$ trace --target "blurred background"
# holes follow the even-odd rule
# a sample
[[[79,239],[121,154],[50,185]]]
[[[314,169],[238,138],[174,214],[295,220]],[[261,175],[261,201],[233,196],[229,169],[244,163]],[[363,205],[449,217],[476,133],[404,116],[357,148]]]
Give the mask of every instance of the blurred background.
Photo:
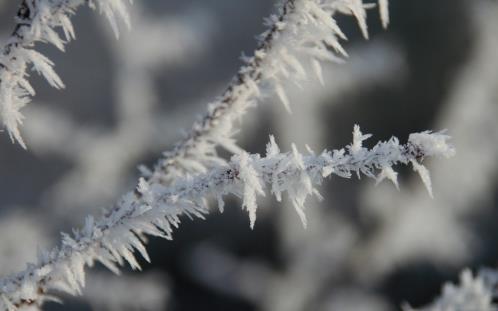
[[[269,199],[261,204],[255,228],[251,231],[246,213],[240,211],[240,201],[230,201],[223,215],[214,210],[206,221],[185,219],[171,241],[150,239],[151,264],[144,264],[144,272],[127,271],[119,278],[99,266],[91,271],[83,298],[65,298],[65,305],[47,304],[46,310],[266,310],[277,311],[320,310],[363,311],[398,310],[404,302],[416,307],[427,304],[440,293],[442,282],[456,280],[461,268],[495,267],[498,263],[498,88],[498,2],[490,0],[390,0],[391,25],[387,31],[381,29],[377,9],[369,12],[370,41],[363,41],[352,17],[340,16],[338,22],[350,39],[344,44],[351,55],[346,64],[324,64],[325,88],[313,81],[299,89],[288,86],[293,112],[290,116],[278,101],[270,97],[243,120],[239,141],[250,152],[262,152],[269,134],[274,134],[282,148],[288,150],[292,141],[303,149],[306,143],[316,150],[340,148],[351,141],[352,124],[359,123],[364,132],[375,134],[371,143],[395,135],[405,142],[409,133],[429,129],[448,129],[458,152],[454,159],[430,162],[435,198],[431,200],[417,177],[408,169],[401,169],[401,191],[387,183],[376,186],[371,180],[329,180],[322,189],[324,202],[308,202],[308,229],[303,229],[293,208]],[[141,0],[131,6],[132,28],[116,40],[106,20],[85,7],[73,19],[78,38],[63,53],[43,44],[37,47],[55,61],[57,70],[67,87],[62,91],[55,90],[33,72],[32,80],[38,93],[25,111],[27,117],[23,131],[29,151],[11,143],[6,133],[0,134],[0,274],[4,275],[23,268],[25,262],[36,259],[36,247],[53,247],[58,241],[59,233],[80,225],[86,214],[96,215],[136,184],[139,164],[152,165],[162,151],[169,149],[205,110],[205,104],[220,94],[240,65],[239,57],[242,51],[251,54],[256,45],[255,36],[263,31],[262,20],[275,9],[271,0]],[[6,38],[12,29],[18,1],[0,0],[0,40]]]

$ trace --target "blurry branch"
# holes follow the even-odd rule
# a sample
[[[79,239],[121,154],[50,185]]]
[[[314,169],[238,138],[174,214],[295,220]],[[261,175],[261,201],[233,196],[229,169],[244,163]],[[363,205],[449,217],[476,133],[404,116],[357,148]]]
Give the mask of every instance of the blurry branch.
[[[495,55],[498,48],[498,2],[486,1],[468,3],[468,15],[474,30],[472,37],[473,44],[467,61],[454,76],[454,82],[436,121],[436,126],[442,128],[450,128],[454,139],[453,143],[459,148],[458,157],[428,166],[435,176],[434,183],[440,184],[436,200],[429,200],[421,187],[412,186],[408,192],[397,192],[388,187],[380,187],[369,189],[362,199],[366,205],[369,219],[378,221],[378,231],[374,234],[370,235],[364,250],[356,256],[357,262],[358,277],[371,280],[391,271],[401,264],[421,259],[428,260],[437,266],[450,265],[456,268],[463,265],[477,253],[480,253],[484,244],[480,241],[475,226],[468,226],[468,221],[489,212],[488,208],[493,205],[498,175],[498,77],[498,60]],[[460,172],[458,178],[453,178],[456,171]],[[403,209],[395,208],[403,203]],[[483,143],[483,139],[488,141],[496,143]],[[426,229],[420,230],[421,225]]]
[[[463,230],[462,219],[469,219],[472,213],[483,212],[477,207],[489,205],[481,203],[492,200],[493,191],[491,189],[498,174],[498,145],[494,143],[482,143],[483,138],[494,142],[498,141],[498,126],[496,119],[498,112],[498,63],[496,57],[498,42],[496,35],[498,28],[498,3],[490,1],[479,1],[469,7],[475,29],[475,46],[472,51],[470,61],[463,67],[456,80],[446,105],[441,124],[451,127],[455,134],[455,142],[462,151],[455,159],[434,167],[438,176],[448,176],[446,180],[441,180],[440,201],[437,208],[445,212],[444,217],[452,223],[452,231],[446,229],[440,233],[431,233],[428,238],[434,245],[434,236],[443,235],[444,240],[434,246],[448,245],[448,238],[460,239],[461,234],[457,235],[458,230]],[[490,311],[498,310],[498,270],[484,268],[474,274],[468,269],[462,270],[458,284],[445,283],[441,293],[432,303],[419,309],[405,306],[405,310],[438,311],[455,310]],[[413,209],[422,213],[432,210],[434,206],[424,207],[423,201],[418,195],[414,201],[408,203]],[[413,215],[408,215],[403,223],[398,220],[398,227],[413,221]],[[452,173],[456,170],[460,170],[462,178],[454,179]],[[386,235],[400,235],[391,229]],[[381,252],[385,253],[385,249],[377,248]],[[469,252],[479,252],[475,248]],[[386,244],[385,240],[377,245]],[[453,253],[447,257],[456,257]],[[469,253],[468,248],[464,252]]]
[[[460,283],[456,285],[450,283],[446,283],[443,288],[441,296],[428,306],[420,309],[414,309],[407,305],[402,309],[405,311],[441,311],[452,310],[493,311],[498,310],[498,305],[494,304],[498,297],[496,289],[498,285],[498,272],[494,270],[483,269],[474,277],[470,270],[464,270],[460,276]]]
[[[9,208],[15,212],[7,213],[3,213],[0,219],[0,237],[2,237],[0,245],[0,275],[6,275],[25,268],[25,263],[36,256],[36,246],[45,248],[50,246],[49,232],[44,226],[44,221],[40,221],[40,218],[29,217],[31,216],[27,213],[20,212],[21,208],[18,206]],[[15,237],[13,238],[2,238],[4,237]],[[20,240],[24,243],[19,243]]]
[[[31,101],[31,97],[36,93],[28,80],[29,75],[27,71],[32,64],[33,69],[44,77],[50,85],[58,89],[64,88],[64,84],[53,68],[55,64],[44,55],[36,51],[34,47],[37,42],[50,43],[63,52],[66,43],[76,37],[70,18],[81,5],[86,3],[93,8],[98,8],[108,19],[116,35],[118,34],[116,17],[120,17],[128,26],[130,23],[129,18],[125,5],[125,0],[23,0],[17,12],[15,30],[0,51],[0,117],[12,140],[18,142],[21,146],[26,147],[19,130],[19,126],[23,121],[23,116],[19,110]],[[61,38],[57,31],[60,27],[65,37]]]
[[[128,275],[117,277],[110,276],[104,273],[93,274],[89,276],[87,285],[84,293],[94,310],[123,311],[148,311],[165,310],[169,299],[169,289],[160,272],[154,270],[137,276]]]
[[[223,197],[230,194],[240,197],[243,201],[242,208],[248,211],[252,228],[256,220],[257,196],[266,194],[265,188],[269,188],[279,202],[286,191],[304,225],[306,221],[303,204],[310,194],[322,198],[312,184],[320,184],[324,178],[332,174],[349,179],[353,173],[374,178],[379,182],[387,178],[397,185],[396,175],[392,165],[412,163],[431,193],[429,174],[420,161],[426,157],[437,156],[451,157],[454,153],[453,147],[446,142],[450,138],[444,134],[427,132],[411,134],[407,144],[401,145],[395,137],[386,142],[380,142],[371,149],[364,148],[361,143],[371,136],[360,133],[359,127],[355,126],[352,144],[341,150],[326,151],[316,156],[311,150],[309,156],[303,156],[293,144],[292,152],[281,153],[273,138],[268,145],[266,157],[244,153],[234,156],[228,164],[218,166],[207,173],[190,178],[178,179],[174,186],[166,187],[157,183],[149,183],[142,179],[137,190],[143,199],[137,202],[135,192],[128,193],[97,222],[89,215],[82,230],[73,230],[73,235],[62,234],[61,246],[49,252],[40,252],[37,264],[30,264],[26,270],[0,280],[0,302],[5,310],[13,310],[30,305],[42,305],[49,297],[49,290],[61,290],[73,295],[80,294],[85,284],[85,266],[93,266],[97,260],[114,272],[119,273],[118,265],[129,263],[134,270],[140,268],[133,252],[137,250],[145,259],[149,260],[144,244],[145,235],[152,235],[170,239],[174,227],[179,227],[181,215],[193,216],[202,218],[208,213],[207,198],[211,197],[217,199],[221,212],[224,206]]]
[[[192,8],[180,15],[157,17],[147,14],[143,2],[136,2],[130,9],[130,16],[133,21],[133,29],[122,34],[119,40],[111,40],[113,34],[109,31],[109,40],[105,42],[110,46],[115,66],[113,85],[114,99],[113,108],[116,113],[116,124],[109,129],[87,124],[81,124],[67,115],[44,104],[30,106],[26,112],[31,121],[24,126],[24,133],[31,152],[65,158],[74,165],[45,192],[42,205],[50,210],[51,217],[69,218],[73,225],[75,220],[79,222],[85,215],[93,213],[89,208],[98,208],[110,205],[129,184],[134,165],[148,154],[160,152],[165,144],[173,144],[177,138],[177,129],[191,122],[198,108],[180,109],[160,112],[158,90],[155,85],[154,76],[159,70],[170,70],[175,67],[187,66],[206,53],[215,28],[210,12]],[[100,180],[106,180],[106,188],[100,185]],[[172,44],[162,39],[166,37],[176,43]],[[99,22],[104,19],[97,16]]]

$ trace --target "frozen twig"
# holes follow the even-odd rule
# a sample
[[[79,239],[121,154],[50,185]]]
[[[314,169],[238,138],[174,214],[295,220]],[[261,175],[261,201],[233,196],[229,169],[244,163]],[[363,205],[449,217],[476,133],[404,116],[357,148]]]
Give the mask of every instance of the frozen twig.
[[[54,63],[45,56],[34,49],[35,43],[42,42],[51,44],[63,51],[67,42],[75,38],[75,33],[70,18],[78,7],[86,3],[93,8],[98,8],[108,19],[117,36],[118,34],[116,17],[122,18],[126,24],[130,24],[129,17],[125,5],[125,0],[23,0],[17,12],[15,29],[10,37],[0,50],[0,117],[2,122],[7,129],[12,140],[18,142],[21,146],[26,147],[19,130],[19,126],[23,121],[23,116],[19,110],[31,101],[31,97],[36,93],[28,80],[28,71],[30,64],[33,69],[44,77],[50,85],[58,89],[64,88],[64,83],[54,70]],[[64,36],[62,38],[56,30],[61,29]]]
[[[318,155],[312,152],[308,155],[300,154],[294,145],[291,152],[282,153],[272,137],[268,145],[266,157],[244,153],[233,156],[231,162],[213,167],[209,172],[178,180],[171,186],[148,182],[142,179],[137,190],[142,196],[139,200],[133,191],[127,194],[99,220],[88,216],[82,229],[73,231],[73,235],[63,234],[61,245],[49,252],[40,252],[37,263],[28,265],[26,270],[0,280],[0,304],[4,310],[15,310],[28,305],[40,305],[49,298],[49,290],[62,290],[72,294],[80,294],[85,284],[85,266],[91,266],[97,261],[119,274],[118,266],[128,262],[132,268],[141,269],[134,255],[136,249],[146,260],[150,260],[144,245],[144,235],[152,235],[170,239],[174,227],[179,227],[181,215],[193,216],[202,218],[209,212],[206,199],[215,198],[223,211],[223,197],[232,193],[242,199],[244,208],[249,212],[251,228],[256,220],[257,196],[270,192],[280,201],[283,193],[287,193],[304,225],[306,221],[304,206],[306,198],[311,195],[321,197],[314,185],[320,184],[324,178],[333,175],[348,178],[354,174],[377,178],[385,170],[397,164],[420,163],[425,157],[434,156],[451,157],[455,150],[448,143],[449,135],[427,132],[411,134],[407,143],[403,145],[394,137],[386,142],[379,142],[371,149],[364,148],[362,142],[371,135],[362,135],[359,127],[355,126],[352,144],[340,150],[325,151]],[[386,175],[395,182],[395,174]]]
[[[322,71],[320,62],[325,61],[339,62],[348,55],[339,41],[347,39],[333,18],[336,13],[340,13],[354,15],[364,36],[368,37],[365,8],[369,7],[361,0],[283,0],[279,7],[277,15],[270,16],[266,21],[268,28],[260,37],[260,42],[252,57],[242,57],[244,64],[219,98],[210,104],[206,115],[194,124],[185,139],[176,144],[173,150],[164,153],[164,157],[157,163],[153,171],[143,171],[149,181],[170,184],[175,178],[206,171],[211,167],[224,162],[216,153],[216,147],[220,146],[235,154],[241,153],[242,149],[238,147],[233,136],[237,132],[233,125],[250,107],[254,106],[263,98],[274,95],[278,97],[289,112],[290,102],[285,92],[284,84],[289,81],[298,84],[314,75],[318,81],[323,83]],[[382,20],[387,26],[387,0],[380,0],[379,5],[382,9]],[[306,65],[301,63],[302,55],[305,55]],[[313,72],[309,73],[305,68],[312,68]]]

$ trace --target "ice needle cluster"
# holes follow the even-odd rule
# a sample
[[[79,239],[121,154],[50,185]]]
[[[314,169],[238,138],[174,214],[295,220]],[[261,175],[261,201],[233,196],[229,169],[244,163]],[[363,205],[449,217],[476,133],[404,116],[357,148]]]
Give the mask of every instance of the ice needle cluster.
[[[254,226],[258,206],[256,197],[271,193],[278,201],[286,194],[306,227],[305,202],[309,196],[321,197],[315,186],[321,184],[324,178],[334,175],[349,178],[353,175],[363,175],[376,179],[390,178],[397,185],[393,166],[400,164],[415,164],[422,167],[420,160],[427,156],[448,157],[453,155],[454,150],[448,143],[449,137],[441,133],[420,133],[410,135],[407,144],[402,144],[394,137],[387,141],[377,143],[371,150],[363,147],[362,142],[370,135],[363,135],[358,126],[355,126],[352,144],[343,149],[323,152],[316,154],[310,150],[304,156],[293,144],[291,152],[282,152],[272,136],[265,156],[243,153],[236,155],[227,163],[217,165],[208,172],[180,179],[170,186],[141,180],[135,192],[128,193],[100,219],[87,218],[83,227],[70,234],[62,234],[62,241],[60,246],[48,252],[40,252],[37,263],[28,265],[27,270],[0,280],[0,304],[4,310],[14,310],[27,305],[40,305],[52,296],[48,295],[55,289],[75,295],[80,294],[85,284],[85,266],[93,266],[95,262],[100,262],[114,272],[119,274],[119,267],[127,263],[134,269],[141,269],[134,253],[138,252],[145,260],[150,261],[145,246],[145,236],[150,235],[171,239],[173,229],[179,226],[181,216],[204,218],[209,213],[208,199],[217,200],[221,212],[225,196],[234,195],[241,199],[243,208],[249,213],[250,227]],[[136,191],[142,195],[137,199]]]
[[[341,43],[346,37],[333,17],[338,14],[354,15],[363,34],[368,39],[366,16],[366,9],[373,7],[360,0],[286,0],[279,3],[278,12],[265,20],[268,30],[260,35],[258,47],[252,56],[242,56],[244,64],[220,97],[208,105],[208,113],[195,124],[184,139],[176,144],[173,150],[166,152],[153,171],[144,170],[144,176],[149,180],[166,184],[173,182],[178,177],[203,172],[222,161],[217,155],[216,148],[220,146],[233,153],[240,154],[243,150],[237,146],[233,135],[237,132],[234,125],[249,108],[255,106],[264,98],[271,96],[277,96],[288,111],[291,111],[291,105],[283,84],[290,82],[298,85],[305,80],[314,79],[319,83],[325,84],[321,66],[321,62],[342,62],[348,55]],[[384,26],[388,26],[387,0],[379,0],[379,10]]]
[[[117,19],[121,18],[128,26],[130,22],[125,4],[126,0],[23,0],[19,8],[15,19],[16,25],[12,34],[0,50],[0,119],[7,130],[12,140],[17,141],[21,146],[26,147],[21,135],[19,127],[23,122],[23,116],[20,110],[31,101],[31,97],[35,95],[35,91],[28,80],[30,69],[42,75],[51,86],[58,89],[64,88],[64,83],[54,70],[54,63],[48,58],[34,49],[36,43],[48,43],[63,51],[67,42],[75,38],[75,32],[70,18],[78,7],[85,4],[97,9],[107,17],[114,31],[118,35]],[[58,33],[60,29],[63,36]]]

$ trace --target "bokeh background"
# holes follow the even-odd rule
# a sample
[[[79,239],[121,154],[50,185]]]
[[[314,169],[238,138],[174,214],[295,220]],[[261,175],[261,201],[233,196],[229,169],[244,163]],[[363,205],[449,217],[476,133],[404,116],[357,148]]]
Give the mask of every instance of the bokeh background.
[[[344,44],[351,55],[345,64],[325,64],[325,88],[312,80],[301,89],[289,85],[293,114],[289,115],[278,101],[270,97],[244,119],[238,141],[250,152],[262,152],[269,134],[274,134],[284,150],[294,141],[303,150],[306,143],[316,150],[341,147],[350,142],[353,124],[357,123],[376,140],[396,135],[404,141],[409,133],[429,129],[448,129],[458,152],[454,159],[430,161],[435,197],[432,201],[415,175],[408,169],[401,169],[401,191],[387,183],[375,186],[371,180],[331,180],[321,189],[325,202],[308,202],[308,229],[303,229],[292,207],[269,200],[263,202],[254,231],[249,228],[246,212],[240,212],[240,202],[232,200],[223,215],[214,210],[206,221],[185,219],[171,241],[150,239],[151,264],[144,264],[144,272],[127,271],[118,278],[101,267],[91,271],[84,298],[65,298],[65,305],[48,304],[45,310],[269,310],[273,311],[324,310],[358,311],[398,310],[404,302],[416,307],[427,304],[438,295],[444,281],[456,281],[461,268],[497,267],[498,261],[498,80],[498,2],[490,0],[390,0],[391,26],[382,31],[376,9],[369,11],[370,41],[362,39],[352,17],[341,16],[337,20],[350,39]],[[255,36],[263,31],[262,20],[274,10],[273,0],[137,0],[131,8],[133,28],[115,39],[105,19],[85,7],[73,18],[78,37],[63,53],[43,44],[38,47],[56,63],[56,69],[67,86],[62,92],[51,88],[33,72],[32,80],[38,93],[27,109],[23,132],[30,150],[11,144],[6,133],[0,134],[0,275],[22,269],[25,262],[36,259],[36,248],[56,245],[60,231],[71,231],[88,213],[97,214],[133,187],[138,176],[137,164],[152,165],[162,151],[169,149],[205,110],[205,104],[220,94],[240,65],[240,52],[252,53],[256,45]],[[0,40],[8,37],[18,1],[0,0]]]

